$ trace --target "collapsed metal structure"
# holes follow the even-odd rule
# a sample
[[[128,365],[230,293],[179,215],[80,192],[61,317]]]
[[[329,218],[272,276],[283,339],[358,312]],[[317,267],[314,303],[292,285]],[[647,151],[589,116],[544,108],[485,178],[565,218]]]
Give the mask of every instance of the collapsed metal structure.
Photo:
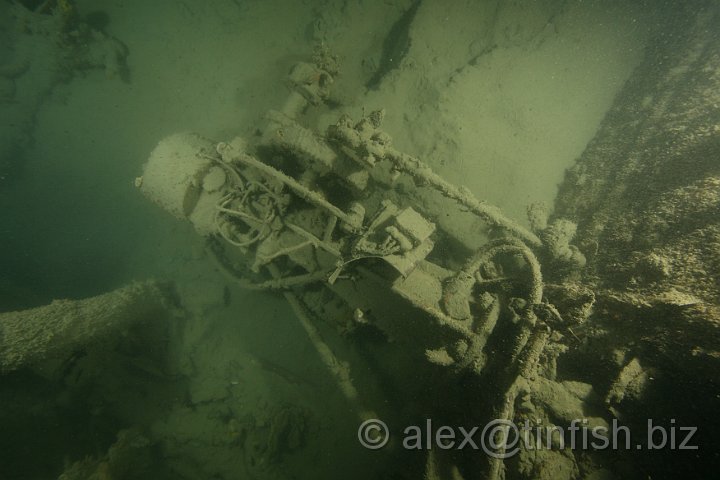
[[[382,367],[402,369],[396,364],[426,358],[429,367],[501,382],[500,392],[490,393],[496,418],[512,419],[516,396],[529,388],[526,380],[533,372],[550,334],[550,326],[566,328],[562,314],[545,297],[539,257],[563,268],[580,268],[586,259],[571,243],[576,226],[562,218],[549,225],[540,208],[531,209],[532,232],[504,215],[500,209],[477,199],[469,190],[450,184],[419,159],[394,149],[390,135],[381,129],[385,111],[375,111],[356,121],[344,115],[322,135],[299,124],[300,115],[310,106],[321,104],[327,97],[333,77],[320,57],[315,64],[299,63],[290,71],[291,94],[281,109],[267,113],[266,123],[252,143],[239,138],[218,144],[194,134],[175,134],[159,142],[136,184],[145,195],[178,218],[189,220],[207,240],[220,268],[247,289],[282,290],[346,397],[355,403],[361,418],[372,414],[359,397],[346,364],[338,359],[322,338],[314,317],[335,326],[342,335],[361,328],[378,328],[393,344],[396,357]],[[486,225],[486,242],[474,252],[466,248],[467,241],[443,224],[444,217],[469,214]],[[499,475],[503,455],[496,456],[489,467],[493,477]],[[427,200],[433,196],[444,199],[445,203]],[[448,199],[456,210],[447,210]]]

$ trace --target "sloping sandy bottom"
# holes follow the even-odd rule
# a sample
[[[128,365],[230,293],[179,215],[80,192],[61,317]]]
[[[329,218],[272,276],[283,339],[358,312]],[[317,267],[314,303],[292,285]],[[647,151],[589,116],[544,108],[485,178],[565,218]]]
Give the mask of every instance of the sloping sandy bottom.
[[[611,2],[536,2],[499,8],[487,2],[467,2],[464,8],[448,8],[441,2],[426,2],[420,9],[411,33],[412,44],[401,68],[384,83],[380,91],[370,93],[365,101],[369,108],[385,107],[394,121],[388,129],[403,148],[426,159],[448,179],[471,189],[477,196],[499,206],[518,221],[525,221],[525,207],[535,201],[551,205],[564,171],[578,157],[594,134],[605,112],[641,57],[648,31],[647,18],[633,6]]]

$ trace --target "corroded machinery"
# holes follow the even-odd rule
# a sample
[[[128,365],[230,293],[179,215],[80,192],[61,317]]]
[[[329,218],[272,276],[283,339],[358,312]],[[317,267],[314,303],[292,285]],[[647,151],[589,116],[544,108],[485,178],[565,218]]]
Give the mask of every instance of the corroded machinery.
[[[402,370],[425,358],[427,369],[501,379],[494,414],[510,419],[515,396],[520,393],[518,380],[534,370],[550,334],[550,326],[567,329],[572,321],[581,321],[593,301],[587,292],[563,292],[559,295],[572,307],[567,318],[545,296],[540,261],[568,271],[583,266],[585,258],[570,242],[576,226],[562,219],[549,224],[539,208],[530,209],[532,231],[505,216],[500,209],[477,199],[466,189],[448,183],[417,158],[394,149],[390,136],[382,128],[384,111],[373,111],[357,121],[343,115],[321,135],[305,127],[298,121],[305,110],[326,100],[333,75],[325,61],[313,64],[298,63],[290,72],[291,94],[280,111],[270,111],[253,142],[239,138],[218,144],[194,134],[177,134],[160,141],[135,184],[149,198],[180,219],[187,219],[206,238],[219,267],[245,288],[281,290],[299,315],[308,334],[349,399],[358,399],[347,368],[323,342],[313,318],[320,318],[343,334],[364,329],[378,329],[392,345],[395,356],[382,367],[402,378]],[[456,226],[472,221],[484,225],[470,242]],[[497,461],[490,467],[498,473]],[[359,408],[362,417],[369,411]]]

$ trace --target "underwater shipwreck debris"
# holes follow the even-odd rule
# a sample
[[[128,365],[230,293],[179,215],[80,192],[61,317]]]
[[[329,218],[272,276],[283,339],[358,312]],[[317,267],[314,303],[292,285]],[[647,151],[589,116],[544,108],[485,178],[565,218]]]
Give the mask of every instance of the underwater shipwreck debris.
[[[567,429],[576,417],[584,417],[590,427],[606,427],[618,417],[642,427],[638,414],[652,411],[659,419],[676,415],[659,398],[678,395],[674,383],[696,391],[700,407],[680,409],[686,424],[703,422],[703,413],[716,407],[720,351],[718,211],[718,57],[709,26],[717,24],[718,12],[689,13],[674,33],[684,46],[676,52],[660,41],[631,79],[576,166],[568,172],[552,216],[540,205],[529,208],[530,230],[464,189],[444,180],[419,159],[397,150],[382,126],[385,111],[379,109],[355,120],[344,114],[323,133],[301,125],[303,111],[326,100],[333,76],[318,65],[301,64],[291,71],[291,94],[280,110],[269,112],[257,138],[218,143],[190,134],[176,134],[159,142],[136,185],[146,196],[178,218],[190,221],[204,237],[219,269],[243,288],[282,291],[336,383],[362,419],[374,404],[343,359],[343,347],[361,344],[377,375],[402,399],[405,419],[432,414],[481,425],[493,419],[506,422],[523,421]],[[661,467],[633,462],[630,453],[621,452],[608,464],[600,452],[521,448],[516,459],[504,458],[506,444],[500,438],[495,456],[429,454],[425,466],[426,478],[590,478],[616,471],[642,476]],[[474,251],[440,220],[462,214],[482,220],[488,239]],[[425,200],[433,195],[454,201],[456,211]],[[325,340],[334,330],[346,343]],[[362,338],[371,330],[373,342]]]
[[[618,96],[596,135],[572,169],[568,170],[557,196],[555,214],[577,221],[576,243],[587,254],[587,265],[575,280],[595,294],[594,312],[581,330],[585,346],[572,354],[573,363],[606,372],[607,377],[595,383],[605,385],[605,407],[623,422],[640,428],[647,418],[672,418],[679,424],[702,426],[694,442],[702,448],[689,460],[676,453],[648,458],[636,452],[635,466],[654,478],[673,478],[687,474],[688,469],[708,468],[718,460],[705,452],[718,452],[717,419],[706,415],[720,407],[720,259],[720,109],[720,50],[715,27],[720,21],[717,5],[707,8],[687,3],[658,33],[658,41],[651,42],[643,60]],[[673,42],[661,42],[662,38],[673,38]]]
[[[144,320],[155,321],[169,315],[174,307],[173,293],[169,285],[153,281],[136,283],[102,295],[82,300],[57,300],[48,305],[27,310],[0,314],[0,372],[5,373],[25,367],[34,367],[46,362],[61,361],[80,348],[98,343],[102,343],[115,336],[121,336],[126,329]]]
[[[720,63],[716,38],[707,29],[720,18],[717,8],[688,15],[671,33],[679,39],[673,47],[657,45],[649,50],[645,59],[618,98],[594,139],[573,168],[568,171],[557,198],[556,214],[578,221],[576,241],[588,254],[588,262],[580,277],[583,284],[593,290],[608,321],[623,318],[628,320],[612,322],[612,330],[640,325],[653,330],[644,346],[656,345],[657,360],[669,354],[676,361],[696,347],[707,353],[720,348],[717,326],[720,320],[717,314],[720,295],[720,179],[718,108],[720,101]],[[720,378],[713,374],[708,380],[720,385]],[[683,328],[683,336],[672,333],[674,328]],[[644,366],[648,359],[640,358]]]
[[[298,118],[305,109],[326,99],[331,78],[321,67],[301,63],[290,71],[290,95],[280,111],[270,111],[254,144],[241,139],[217,143],[192,133],[174,134],[160,141],[135,183],[143,194],[177,218],[190,221],[197,232],[208,238],[208,247],[221,271],[244,288],[282,290],[325,366],[360,419],[374,418],[372,403],[353,380],[349,366],[326,342],[319,324],[335,326],[338,335],[348,336],[357,328],[380,330],[393,348],[383,367],[394,378],[403,375],[400,366],[409,362],[421,362],[422,368],[451,379],[470,375],[480,383],[488,381],[507,386],[490,409],[507,420],[513,419],[514,401],[535,371],[551,332],[546,319],[561,323],[560,313],[545,299],[539,251],[544,258],[582,267],[581,254],[571,243],[575,224],[555,221],[537,234],[504,215],[500,209],[477,199],[470,191],[447,182],[422,161],[393,148],[391,138],[382,128],[384,110],[373,111],[356,122],[344,115],[322,135],[300,125]],[[433,219],[454,214],[422,202],[422,195],[434,195],[454,201],[459,212],[470,212],[496,236],[475,252],[435,244],[445,238],[461,246],[463,242],[438,225]],[[408,397],[428,387],[417,383],[403,387]],[[499,475],[501,465],[494,461],[485,467]],[[329,301],[340,306],[330,311],[324,307]]]

